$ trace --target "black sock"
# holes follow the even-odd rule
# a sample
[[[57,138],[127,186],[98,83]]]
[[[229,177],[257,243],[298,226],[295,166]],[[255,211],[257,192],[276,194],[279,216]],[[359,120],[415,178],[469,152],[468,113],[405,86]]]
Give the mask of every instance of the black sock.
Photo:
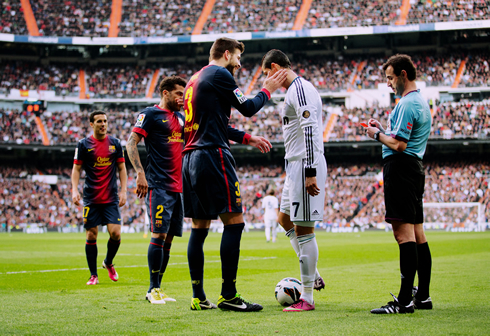
[[[171,243],[167,243],[165,242],[163,246],[163,257],[159,275],[159,282],[160,286],[158,287],[162,288],[161,285],[162,278],[164,273],[165,273],[168,263],[170,255]]]
[[[96,266],[98,251],[96,240],[86,240],[85,251],[88,265],[91,275],[98,275],[97,272],[97,266]]]
[[[421,300],[425,300],[430,296],[429,291],[431,275],[431,268],[432,264],[431,253],[427,242],[422,244],[417,245],[418,261],[418,270],[417,268],[418,276],[418,290],[416,296],[417,299]]]
[[[113,261],[114,258],[119,248],[121,240],[114,240],[111,238],[109,238],[107,245],[107,252],[105,260],[105,264],[108,265],[112,265]]]
[[[209,229],[197,229],[193,228],[189,239],[188,246],[187,254],[190,273],[192,283],[193,293],[193,298],[198,298],[202,301],[207,299],[203,288],[203,276],[204,258],[203,245],[206,238],[208,234]]]
[[[148,250],[148,261],[150,276],[150,287],[148,293],[154,288],[159,288],[159,274],[163,256],[163,246],[164,240],[156,238],[151,238]]]
[[[406,306],[411,302],[412,298],[412,291],[416,270],[417,272],[417,248],[415,242],[408,242],[399,245],[400,255],[400,261],[401,283],[400,291],[398,297],[399,303]]]
[[[242,234],[245,224],[243,222],[238,224],[226,225],[223,232],[221,243],[220,251],[222,270],[222,288],[221,295],[226,299],[231,299],[237,294],[236,285],[236,278],[238,267],[240,248],[240,243]]]

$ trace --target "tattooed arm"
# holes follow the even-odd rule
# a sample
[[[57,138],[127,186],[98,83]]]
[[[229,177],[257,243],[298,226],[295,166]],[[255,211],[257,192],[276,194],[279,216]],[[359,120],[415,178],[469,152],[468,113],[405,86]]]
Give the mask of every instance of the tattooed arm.
[[[136,193],[139,198],[144,198],[148,191],[148,185],[145,174],[143,166],[142,166],[137,146],[143,137],[143,136],[137,133],[132,132],[128,140],[126,147],[127,153],[130,160],[137,173],[137,180],[136,178],[137,188]]]

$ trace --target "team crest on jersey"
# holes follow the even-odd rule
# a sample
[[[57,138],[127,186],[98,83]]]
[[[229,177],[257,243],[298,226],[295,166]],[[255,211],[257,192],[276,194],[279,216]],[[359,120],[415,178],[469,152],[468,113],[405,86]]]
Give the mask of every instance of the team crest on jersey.
[[[143,114],[139,114],[138,118],[137,119],[137,123],[136,121],[135,127],[140,127],[142,124],[145,118],[145,115]]]
[[[240,104],[244,103],[247,99],[244,95],[240,90],[239,88],[238,88],[233,91]]]
[[[115,146],[109,146],[109,151],[110,153],[114,153],[116,151]]]
[[[305,110],[302,115],[305,119],[309,118],[310,116],[310,112],[307,110]]]

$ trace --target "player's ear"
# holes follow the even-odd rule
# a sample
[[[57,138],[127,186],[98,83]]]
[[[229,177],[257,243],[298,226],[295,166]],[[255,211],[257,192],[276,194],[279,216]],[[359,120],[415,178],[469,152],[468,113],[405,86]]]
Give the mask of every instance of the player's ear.
[[[226,61],[227,59],[227,62],[230,58],[230,56],[231,54],[229,50],[225,50],[224,54],[223,55]]]

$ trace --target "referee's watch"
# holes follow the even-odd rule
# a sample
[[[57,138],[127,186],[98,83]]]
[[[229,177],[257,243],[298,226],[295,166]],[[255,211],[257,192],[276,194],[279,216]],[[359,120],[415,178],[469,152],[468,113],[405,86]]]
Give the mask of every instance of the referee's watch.
[[[379,139],[379,135],[381,132],[382,131],[377,131],[374,135],[374,139],[377,141],[381,141]]]

